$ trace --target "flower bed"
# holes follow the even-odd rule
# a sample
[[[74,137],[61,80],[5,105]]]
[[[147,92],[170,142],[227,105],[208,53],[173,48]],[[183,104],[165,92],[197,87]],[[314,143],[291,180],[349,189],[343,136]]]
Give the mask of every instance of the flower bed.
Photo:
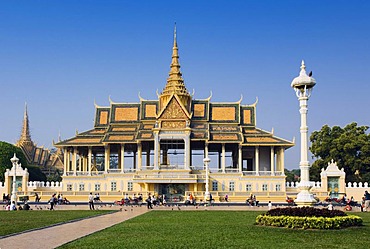
[[[266,213],[256,217],[256,223],[259,225],[272,226],[292,228],[315,229],[339,229],[347,227],[356,226],[361,226],[363,221],[360,217],[353,215],[348,215],[342,211],[336,210],[319,209],[311,207],[302,207],[298,208],[279,208],[270,210]]]

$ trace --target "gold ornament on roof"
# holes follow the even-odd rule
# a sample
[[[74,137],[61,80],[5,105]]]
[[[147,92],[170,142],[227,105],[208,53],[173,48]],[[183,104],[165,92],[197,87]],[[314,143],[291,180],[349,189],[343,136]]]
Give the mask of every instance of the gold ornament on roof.
[[[177,95],[182,103],[187,109],[189,112],[191,97],[188,91],[185,86],[180,69],[179,57],[178,53],[177,40],[176,25],[175,23],[174,34],[174,40],[172,56],[172,61],[170,67],[169,77],[167,79],[167,83],[160,95],[160,109],[164,108],[167,103],[172,95],[175,94]]]

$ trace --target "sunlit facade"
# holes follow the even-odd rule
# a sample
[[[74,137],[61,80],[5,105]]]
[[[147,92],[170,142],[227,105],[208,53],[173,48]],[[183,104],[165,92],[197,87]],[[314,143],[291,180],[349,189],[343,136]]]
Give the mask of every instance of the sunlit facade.
[[[180,69],[177,40],[175,31],[170,70],[165,87],[156,100],[146,100],[140,97],[138,103],[116,103],[110,100],[110,105],[106,107],[95,105],[95,124],[92,129],[78,134],[74,137],[54,144],[64,151],[63,191],[71,191],[78,195],[84,195],[88,192],[99,192],[107,198],[116,199],[125,194],[164,194],[169,199],[180,199],[191,192],[198,199],[204,199],[205,183],[205,168],[202,160],[206,157],[211,158],[209,180],[210,192],[215,200],[228,194],[230,201],[242,201],[252,193],[262,198],[267,197],[285,201],[284,151],[293,146],[293,142],[277,137],[272,133],[256,128],[256,103],[244,106],[241,101],[216,103],[211,101],[211,96],[206,99],[194,99],[185,86]]]

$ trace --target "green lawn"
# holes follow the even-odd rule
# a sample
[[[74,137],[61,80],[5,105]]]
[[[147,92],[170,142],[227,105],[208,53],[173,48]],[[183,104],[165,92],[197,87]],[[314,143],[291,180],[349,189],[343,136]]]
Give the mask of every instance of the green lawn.
[[[101,214],[107,213],[109,211],[93,211],[87,210],[79,211],[81,210],[67,211],[52,211],[46,210],[38,211],[0,211],[0,236],[2,236],[27,230],[46,226],[58,223],[82,218],[96,215]]]
[[[61,248],[261,248],[265,249],[272,248],[299,248],[303,249],[310,248],[366,248],[370,243],[370,213],[356,213],[364,219],[364,226],[349,228],[341,230],[295,230],[282,228],[254,226],[255,217],[262,212],[241,211],[153,211],[143,215],[65,245]]]

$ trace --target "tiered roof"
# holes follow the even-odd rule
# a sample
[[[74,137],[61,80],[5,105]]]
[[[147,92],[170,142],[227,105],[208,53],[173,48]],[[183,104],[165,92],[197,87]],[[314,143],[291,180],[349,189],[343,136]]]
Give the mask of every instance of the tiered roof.
[[[210,99],[198,100],[192,99],[185,86],[180,69],[176,32],[175,26],[172,60],[166,85],[158,100],[145,100],[140,98],[140,102],[132,104],[124,103],[112,103],[107,107],[96,106],[94,129],[81,133],[70,139],[57,143],[57,147],[70,146],[102,146],[106,144],[123,143],[135,143],[139,141],[149,141],[154,139],[152,130],[191,130],[191,141],[204,141],[210,143],[237,143],[243,145],[280,146],[289,147],[294,146],[292,142],[276,137],[271,133],[262,130],[256,127],[256,103],[249,105],[241,105],[241,101],[225,103],[212,103]]]

